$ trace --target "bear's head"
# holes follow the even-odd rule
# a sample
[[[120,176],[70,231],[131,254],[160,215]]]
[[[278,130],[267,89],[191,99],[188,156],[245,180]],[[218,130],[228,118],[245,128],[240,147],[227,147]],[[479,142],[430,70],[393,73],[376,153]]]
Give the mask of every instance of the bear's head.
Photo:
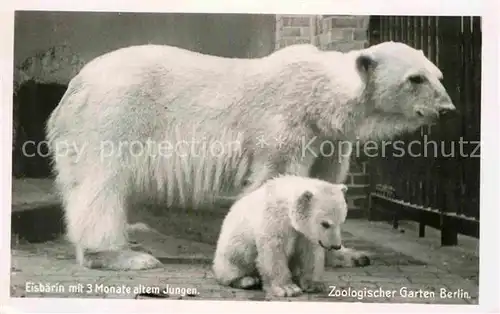
[[[342,244],[341,233],[341,226],[345,221],[347,214],[347,205],[345,195],[347,188],[344,184],[333,184],[327,183],[316,189],[307,189],[303,191],[297,199],[293,217],[295,228],[305,236],[312,242],[321,246],[328,250],[333,249],[337,250],[341,248]]]
[[[439,68],[427,58],[421,50],[417,50],[405,44],[396,42],[385,42],[362,50],[351,52],[354,56],[356,67],[364,83],[364,115],[360,126],[357,131],[360,140],[389,139],[402,133],[415,131],[421,126],[435,124],[439,118],[448,113],[457,111],[454,104],[441,82],[443,75]]]

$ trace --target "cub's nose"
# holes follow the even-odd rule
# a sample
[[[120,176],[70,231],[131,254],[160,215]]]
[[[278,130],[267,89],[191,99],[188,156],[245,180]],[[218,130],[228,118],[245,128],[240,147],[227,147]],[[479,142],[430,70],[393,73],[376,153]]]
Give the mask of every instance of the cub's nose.
[[[329,247],[328,250],[339,250],[341,249],[341,245],[333,245]]]

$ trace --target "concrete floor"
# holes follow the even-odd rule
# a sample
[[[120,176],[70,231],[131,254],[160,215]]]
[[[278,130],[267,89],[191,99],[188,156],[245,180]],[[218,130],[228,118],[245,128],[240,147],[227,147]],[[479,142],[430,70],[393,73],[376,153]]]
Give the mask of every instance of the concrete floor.
[[[210,264],[224,212],[193,212],[169,210],[155,211],[150,208],[135,211],[130,221],[148,224],[150,230],[137,230],[132,233],[132,240],[164,262],[164,268],[145,271],[115,272],[86,269],[75,264],[73,248],[56,232],[58,228],[52,227],[53,236],[37,239],[31,234],[32,241],[27,241],[23,231],[43,219],[44,211],[39,209],[39,216],[31,214],[31,224],[22,222],[29,219],[21,217],[20,212],[36,212],[37,204],[45,206],[54,200],[50,194],[50,184],[32,181],[14,183],[13,216],[18,215],[17,230],[12,239],[11,297],[145,298],[149,296],[137,296],[141,289],[167,289],[169,294],[163,296],[169,299],[222,300],[274,300],[261,291],[247,291],[222,287],[216,284],[210,270]],[[436,232],[427,232],[428,238],[419,239],[410,222],[402,225],[406,231],[393,230],[388,223],[351,219],[346,224],[344,230],[345,245],[372,253],[372,265],[360,268],[328,268],[323,281],[328,285],[337,287],[336,291],[361,290],[396,290],[395,294],[389,297],[366,297],[361,300],[352,296],[330,296],[326,294],[307,294],[289,300],[304,301],[343,302],[427,303],[438,303],[477,304],[479,264],[477,240],[460,238],[461,247],[440,247]],[[428,291],[429,297],[420,296],[410,297],[401,293],[407,291]],[[440,289],[457,292],[454,298],[441,298]],[[39,285],[56,287],[54,292],[34,291]],[[119,291],[119,287],[127,287],[131,290]],[[38,229],[39,233],[48,231]]]

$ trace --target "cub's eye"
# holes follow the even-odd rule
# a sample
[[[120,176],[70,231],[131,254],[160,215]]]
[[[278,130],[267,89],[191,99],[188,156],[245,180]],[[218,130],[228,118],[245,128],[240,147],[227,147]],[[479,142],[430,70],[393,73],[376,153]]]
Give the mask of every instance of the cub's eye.
[[[331,224],[330,223],[326,221],[322,221],[321,224],[322,227],[326,229],[330,228]]]
[[[426,78],[424,76],[420,75],[413,75],[408,78],[408,79],[411,83],[416,84],[421,84],[425,82]]]

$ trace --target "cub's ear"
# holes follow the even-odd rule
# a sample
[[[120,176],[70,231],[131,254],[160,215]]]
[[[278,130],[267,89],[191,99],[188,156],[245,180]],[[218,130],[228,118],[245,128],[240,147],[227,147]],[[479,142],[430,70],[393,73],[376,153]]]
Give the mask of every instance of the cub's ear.
[[[348,189],[347,185],[343,184],[339,184],[340,190],[345,194],[348,190]]]
[[[360,74],[367,76],[368,75],[374,70],[377,65],[376,61],[372,55],[366,52],[362,52],[356,59],[356,67]]]
[[[307,190],[300,195],[297,201],[298,208],[303,209],[301,210],[308,209],[310,206],[310,204],[313,197],[313,193]]]

